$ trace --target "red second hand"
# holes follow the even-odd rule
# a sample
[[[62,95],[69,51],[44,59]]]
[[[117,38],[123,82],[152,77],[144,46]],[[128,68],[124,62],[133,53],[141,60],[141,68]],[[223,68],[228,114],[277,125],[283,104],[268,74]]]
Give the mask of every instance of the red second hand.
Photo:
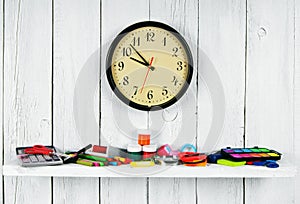
[[[149,73],[150,69],[151,68],[154,57],[153,56],[150,60],[150,61],[146,75],[144,79],[144,80],[140,93],[142,93],[145,83]]]

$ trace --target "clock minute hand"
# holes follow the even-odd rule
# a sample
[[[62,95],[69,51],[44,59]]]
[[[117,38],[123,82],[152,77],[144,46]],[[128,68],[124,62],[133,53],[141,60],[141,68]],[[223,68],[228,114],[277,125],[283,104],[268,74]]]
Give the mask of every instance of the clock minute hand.
[[[130,43],[130,45],[139,56],[145,63],[147,67],[148,65],[149,67],[149,64],[145,59],[134,47],[134,45],[133,47]]]

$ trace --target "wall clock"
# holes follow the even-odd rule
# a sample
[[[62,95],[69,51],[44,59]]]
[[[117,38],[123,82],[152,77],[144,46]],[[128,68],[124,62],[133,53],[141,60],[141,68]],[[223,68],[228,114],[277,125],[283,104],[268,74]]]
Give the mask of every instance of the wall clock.
[[[188,45],[183,37],[173,28],[163,23],[151,21],[146,21],[134,24],[123,30],[113,41],[108,52],[106,64],[106,72],[108,81],[112,89],[118,98],[128,105],[139,110],[149,111],[162,109],[170,106],[179,100],[186,91],[192,78],[193,70],[193,64],[192,55]]]

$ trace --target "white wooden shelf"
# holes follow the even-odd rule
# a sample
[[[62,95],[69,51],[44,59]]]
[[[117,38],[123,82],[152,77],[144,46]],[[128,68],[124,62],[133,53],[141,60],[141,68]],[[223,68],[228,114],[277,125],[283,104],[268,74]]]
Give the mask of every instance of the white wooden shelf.
[[[2,174],[5,176],[19,176],[56,177],[183,177],[212,178],[261,178],[284,177],[294,177],[297,171],[295,166],[287,163],[280,162],[280,167],[273,169],[265,167],[253,166],[249,166],[231,167],[213,164],[209,164],[205,167],[167,166],[158,166],[143,168],[132,168],[128,165],[103,167],[91,167],[74,164],[61,165],[57,166],[33,167],[21,167],[15,162],[11,164],[4,165]]]

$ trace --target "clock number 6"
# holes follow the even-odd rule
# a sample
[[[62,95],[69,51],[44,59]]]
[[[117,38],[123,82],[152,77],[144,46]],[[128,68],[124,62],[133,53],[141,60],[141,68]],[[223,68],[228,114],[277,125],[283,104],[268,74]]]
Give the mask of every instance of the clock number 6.
[[[147,94],[147,98],[150,100],[153,99],[153,90],[149,90]]]

